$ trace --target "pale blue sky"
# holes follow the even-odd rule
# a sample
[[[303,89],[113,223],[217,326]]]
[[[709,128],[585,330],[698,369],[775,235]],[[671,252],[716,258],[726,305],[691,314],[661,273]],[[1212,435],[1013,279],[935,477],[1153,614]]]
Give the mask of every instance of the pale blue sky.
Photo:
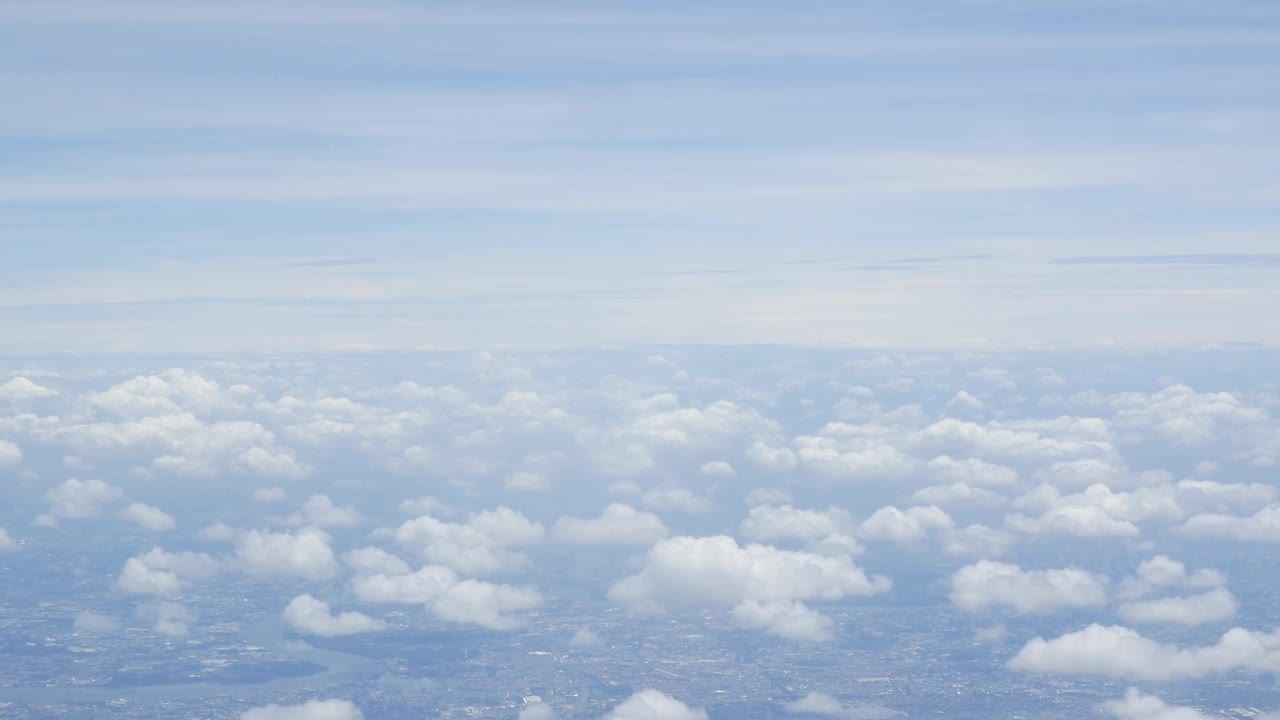
[[[5,2],[0,17],[0,326],[6,352],[308,350],[350,347],[583,347],[661,343],[765,343],[950,347],[1067,345],[1182,346],[1237,342],[1280,343],[1279,309],[1280,7],[1271,2],[859,2],[735,3],[117,2]]]

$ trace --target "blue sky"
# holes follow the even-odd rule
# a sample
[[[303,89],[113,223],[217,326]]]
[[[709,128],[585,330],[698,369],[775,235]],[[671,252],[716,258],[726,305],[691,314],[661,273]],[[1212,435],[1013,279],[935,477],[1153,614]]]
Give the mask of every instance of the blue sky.
[[[294,2],[71,2],[12,3],[0,15],[0,248],[0,327],[7,352],[320,350],[344,348],[586,347],[652,344],[776,344],[934,347],[1169,346],[1278,342],[1277,133],[1280,128],[1280,9],[1263,2],[550,3]]]

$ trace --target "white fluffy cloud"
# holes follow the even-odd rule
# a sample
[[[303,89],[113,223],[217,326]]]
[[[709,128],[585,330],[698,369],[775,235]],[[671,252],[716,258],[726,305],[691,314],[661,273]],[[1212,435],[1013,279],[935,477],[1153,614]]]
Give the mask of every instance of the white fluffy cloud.
[[[213,542],[230,542],[234,540],[236,535],[235,529],[223,522],[220,521],[209,524],[196,533],[197,539]]]
[[[522,554],[509,549],[513,546],[528,545],[540,542],[544,534],[543,525],[530,520],[520,513],[505,507],[473,514],[466,523],[443,522],[427,514],[405,522],[393,533],[396,541],[429,562],[450,567],[462,573],[480,575],[519,570],[527,565],[527,558]]]
[[[1048,640],[1039,637],[1031,639],[1007,665],[1012,669],[1025,672],[1071,674],[1095,674],[1130,680],[1167,681],[1195,679],[1240,669],[1272,673],[1280,672],[1280,628],[1270,633],[1234,628],[1226,632],[1215,645],[1187,648],[1151,640],[1128,628],[1093,624],[1081,630]]]
[[[1120,605],[1117,610],[1120,617],[1129,623],[1171,623],[1187,625],[1197,625],[1226,620],[1234,617],[1238,609],[1238,604],[1232,593],[1224,588],[1217,588],[1203,593],[1184,597],[1175,597],[1127,602]]]
[[[946,512],[935,506],[918,506],[909,508],[905,511],[893,506],[886,506],[878,510],[860,524],[857,529],[858,537],[874,541],[914,542],[922,539],[932,530],[948,530],[953,527],[953,522]]]
[[[19,446],[12,442],[4,440],[0,440],[0,466],[14,465],[20,462],[23,458],[23,454]]]
[[[346,700],[329,699],[331,700],[315,700],[296,705],[283,705],[271,704],[252,708],[241,714],[240,720],[363,720],[364,716],[357,706]]]
[[[1270,505],[1259,510],[1251,516],[1240,516],[1212,513],[1201,514],[1189,518],[1182,527],[1182,534],[1193,537],[1215,537],[1250,542],[1280,542],[1280,505]]]
[[[690,514],[697,514],[710,512],[715,508],[710,500],[687,489],[681,488],[672,489],[656,489],[645,492],[641,499],[642,503],[648,508],[666,511],[672,511]]]
[[[154,547],[147,553],[127,559],[116,582],[116,587],[128,593],[172,596],[180,593],[189,580],[212,576],[220,570],[220,563],[206,553],[185,552],[170,552],[158,547]]]
[[[45,498],[50,504],[49,513],[41,520],[41,524],[53,524],[58,519],[82,519],[100,516],[104,506],[123,498],[123,491],[100,480],[94,479],[84,481],[72,478],[65,481],[46,493]]]
[[[638,691],[601,718],[601,720],[709,720],[706,711],[700,708],[693,708],[680,701],[657,690],[649,688]]]
[[[905,477],[914,470],[916,463],[912,458],[889,443],[876,432],[864,432],[862,427],[843,423],[830,423],[814,436],[799,436],[793,441],[796,456],[801,466],[807,471],[828,479],[856,481],[893,479]]]
[[[1185,385],[1176,384],[1150,395],[1133,392],[1121,393],[1110,397],[1110,404],[1117,410],[1113,423],[1125,433],[1144,434],[1150,433],[1161,439],[1192,447],[1205,445],[1218,437],[1224,429],[1233,429],[1265,422],[1268,418],[1264,410],[1247,406],[1230,393],[1200,393]]]
[[[1100,507],[1088,505],[1070,505],[1051,509],[1036,517],[1031,517],[1021,514],[1010,515],[1006,520],[1006,526],[1012,530],[1028,534],[1065,535],[1081,537],[1134,537],[1139,535],[1141,531],[1135,524],[1127,520],[1115,518]]]
[[[54,396],[58,394],[55,390],[42,386],[23,376],[17,376],[0,385],[0,399],[14,401],[22,401]]]
[[[935,478],[949,483],[959,483],[969,486],[992,486],[1003,487],[1015,484],[1018,479],[1017,471],[1009,467],[991,463],[975,458],[956,459],[946,455],[940,455],[929,461],[926,466],[927,471]]]
[[[85,399],[91,405],[121,417],[140,418],[189,412],[199,415],[207,415],[218,410],[234,408],[238,403],[230,396],[224,393],[217,383],[201,375],[175,367],[157,375],[141,376],[115,384],[103,392],[86,394]]]
[[[163,531],[172,529],[177,525],[174,517],[160,509],[140,502],[133,502],[120,512],[120,517],[147,529],[157,531]]]
[[[327,534],[311,527],[294,532],[273,532],[250,530],[237,537],[235,545],[235,558],[239,567],[248,574],[263,577],[293,577],[311,580],[321,580],[334,577],[338,571],[338,564]]]
[[[19,545],[4,528],[0,528],[0,552],[9,552],[19,549]]]
[[[1053,485],[1042,485],[1015,500],[1014,505],[1018,508],[1042,512],[1060,511],[1066,508],[1093,508],[1118,522],[1139,523],[1153,519],[1172,520],[1182,517],[1183,511],[1179,501],[1177,486],[1169,484],[1138,488],[1129,492],[1116,492],[1104,484],[1093,484],[1080,493],[1062,495]]]
[[[425,566],[416,572],[400,574],[376,573],[358,576],[351,581],[352,592],[361,601],[371,603],[402,604],[423,604],[434,616],[448,621],[466,624],[474,624],[491,629],[506,630],[518,627],[523,623],[519,617],[512,614],[538,607],[544,602],[540,594],[532,589],[472,580],[461,580],[452,569],[440,566]]]
[[[288,604],[282,614],[282,620],[286,626],[301,634],[328,637],[384,631],[387,626],[385,622],[354,611],[343,612],[336,614],[332,613],[328,604],[307,593],[296,597]]]
[[[786,712],[793,714],[803,714],[837,716],[843,715],[845,711],[844,705],[837,699],[829,694],[816,691],[811,691],[799,699],[785,703],[783,707]]]
[[[745,458],[760,468],[770,472],[779,473],[789,472],[795,469],[798,463],[795,453],[790,448],[769,446],[762,442],[756,441],[745,452]]]
[[[150,458],[149,467],[155,473],[196,477],[211,477],[221,474],[233,474],[298,478],[310,473],[310,467],[296,458],[292,450],[278,445],[274,434],[259,423],[247,420],[206,421],[186,412],[177,414],[149,416],[123,421],[103,421],[64,425],[52,431],[48,439],[64,441],[78,454],[87,456],[140,455]]]
[[[477,625],[494,630],[508,630],[520,627],[523,623],[520,618],[512,616],[513,613],[534,609],[544,603],[541,595],[536,590],[474,580],[465,580],[452,587],[430,604],[430,610],[437,617],[452,622]]]
[[[1005,530],[990,527],[980,524],[972,524],[943,534],[943,550],[949,555],[964,557],[998,557],[1004,555],[1013,544],[1014,536]]]
[[[318,494],[310,496],[299,511],[275,520],[279,524],[297,527],[302,526],[312,526],[321,528],[336,527],[353,527],[363,522],[360,513],[351,506],[336,506],[327,495]]]
[[[1125,579],[1121,584],[1119,590],[1120,597],[1127,600],[1136,599],[1158,589],[1177,587],[1186,587],[1196,589],[1216,588],[1226,584],[1226,577],[1219,571],[1212,569],[1201,569],[1189,574],[1184,564],[1163,555],[1157,555],[1139,564],[1135,576]]]
[[[1081,608],[1102,606],[1107,602],[1108,578],[1076,568],[1037,570],[1024,570],[1015,565],[985,560],[956,570],[951,579],[950,599],[958,607],[966,611],[975,612],[997,607],[1007,607],[1019,614],[1039,614],[1065,608]]]
[[[735,620],[744,626],[761,628],[784,637],[821,639],[826,623],[800,602],[811,599],[835,600],[852,595],[870,595],[888,591],[892,583],[882,576],[869,577],[847,557],[781,550],[767,545],[753,544],[741,548],[732,538],[721,536],[699,538],[682,536],[660,542],[652,548],[642,572],[615,583],[608,596],[638,612],[651,613],[673,608],[706,608],[732,611]]]
[[[748,598],[734,606],[731,615],[736,624],[742,627],[757,629],[785,639],[806,642],[825,642],[830,640],[833,634],[833,623],[829,618],[798,601],[792,600],[773,600],[763,602]]]
[[[364,547],[342,554],[342,560],[358,574],[372,574],[379,573],[391,575],[402,575],[411,572],[408,564],[400,558],[380,548],[374,547]]]
[[[760,505],[750,509],[748,517],[739,524],[739,534],[751,540],[763,542],[789,538],[813,541],[840,534],[848,535],[853,533],[855,525],[849,512],[833,505],[825,510],[812,510],[796,509],[789,505],[776,506]]]
[[[963,483],[953,483],[948,485],[937,485],[919,489],[913,493],[912,498],[918,502],[936,505],[963,503],[974,503],[988,505],[997,505],[1005,502],[1006,498],[1001,494]]]
[[[1106,422],[1097,418],[1063,418],[1046,421],[993,422],[985,425],[947,417],[912,434],[911,444],[917,447],[944,451],[962,455],[1025,461],[1049,461],[1113,455],[1115,451]]]
[[[711,461],[702,464],[699,468],[700,475],[711,477],[732,477],[736,475],[736,471],[730,463],[723,461]]]
[[[1191,707],[1169,705],[1156,696],[1144,693],[1136,688],[1129,688],[1122,699],[1103,702],[1103,709],[1120,720],[1210,720],[1209,716]]]
[[[286,491],[281,487],[264,487],[255,489],[252,495],[254,502],[264,504],[268,504],[280,502],[286,499],[287,495]]]
[[[648,545],[667,536],[667,528],[655,514],[638,511],[625,504],[611,503],[598,518],[585,519],[563,516],[558,519],[552,529],[551,534],[557,541],[573,544],[601,544]]]

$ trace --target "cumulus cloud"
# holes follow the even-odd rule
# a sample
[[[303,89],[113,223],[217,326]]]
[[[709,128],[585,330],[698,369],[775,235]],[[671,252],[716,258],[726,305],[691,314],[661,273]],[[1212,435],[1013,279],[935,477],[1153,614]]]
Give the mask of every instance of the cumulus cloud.
[[[1031,517],[1021,514],[1014,514],[1006,518],[1006,526],[1012,530],[1028,534],[1065,535],[1081,537],[1134,537],[1139,535],[1141,531],[1135,524],[1127,520],[1117,519],[1100,507],[1088,505],[1071,505],[1051,509],[1036,517]]]
[[[789,472],[795,469],[798,463],[796,456],[790,448],[782,447],[771,447],[760,441],[755,441],[745,452],[745,458],[762,469],[770,472],[779,473]]]
[[[170,552],[158,547],[154,547],[146,553],[127,559],[116,582],[116,588],[128,593],[173,596],[179,594],[190,580],[210,577],[219,571],[220,563],[206,553],[184,552]]]
[[[1014,536],[1005,530],[990,527],[980,524],[971,524],[964,527],[943,533],[943,550],[949,555],[965,557],[998,557],[1004,555],[1013,544]]]
[[[996,607],[1008,607],[1018,614],[1042,614],[1065,608],[1081,608],[1102,606],[1107,602],[1108,578],[1076,568],[1037,570],[1024,570],[1015,565],[985,560],[959,569],[951,577],[950,599],[958,607],[972,613]]]
[[[793,442],[798,460],[805,470],[827,479],[856,481],[891,479],[905,477],[915,469],[915,460],[889,443],[876,432],[866,434],[860,426],[843,423],[831,423],[822,428],[819,435],[797,437]]]
[[[1151,395],[1133,392],[1118,393],[1110,398],[1110,404],[1117,411],[1113,423],[1126,433],[1139,434],[1149,433],[1159,438],[1192,447],[1202,446],[1216,439],[1224,429],[1232,429],[1262,423],[1268,419],[1265,410],[1246,406],[1231,393],[1199,393],[1187,385],[1173,384]]]
[[[9,552],[18,550],[20,546],[10,535],[5,528],[0,528],[0,552]]]
[[[452,587],[430,604],[430,610],[437,617],[452,622],[477,625],[494,630],[509,630],[522,626],[524,622],[511,614],[540,607],[544,600],[536,590],[474,580],[465,580]]]
[[[146,529],[156,531],[163,531],[172,529],[177,525],[174,517],[158,508],[139,502],[133,502],[120,512],[120,517],[136,524]]]
[[[54,396],[58,394],[55,390],[42,386],[23,376],[17,376],[0,385],[0,400],[23,401]]]
[[[1022,672],[1100,675],[1129,680],[1166,681],[1195,679],[1242,669],[1270,673],[1280,672],[1280,628],[1270,633],[1234,628],[1226,632],[1215,645],[1200,647],[1182,647],[1151,640],[1126,627],[1093,624],[1083,629],[1049,640],[1038,637],[1031,639],[1007,665],[1012,669]]]
[[[402,514],[416,516],[425,515],[446,516],[454,512],[450,506],[437,498],[432,496],[424,496],[417,498],[407,499],[399,503],[398,508]]]
[[[282,619],[285,625],[298,633],[323,637],[330,637],[384,631],[387,627],[385,622],[354,611],[343,612],[336,614],[332,613],[328,604],[307,593],[296,597],[288,604],[282,614]]]
[[[12,442],[4,440],[0,440],[0,466],[14,465],[22,461],[23,454],[19,446]]]
[[[544,599],[533,589],[473,580],[461,580],[452,569],[440,566],[425,566],[416,572],[401,574],[375,573],[356,577],[351,582],[352,592],[361,602],[395,604],[423,604],[436,617],[453,622],[476,625],[497,630],[514,629],[522,624],[521,619],[512,614],[540,607]]]
[[[946,512],[935,506],[915,506],[904,511],[892,506],[886,506],[878,510],[860,524],[857,529],[858,537],[870,540],[900,542],[914,542],[922,539],[932,530],[950,530],[953,526],[953,522]]]
[[[707,513],[713,510],[714,506],[709,499],[696,494],[690,490],[682,488],[674,489],[657,489],[646,492],[640,500],[647,508],[693,514]]]
[[[667,536],[667,528],[655,514],[638,511],[625,504],[613,503],[606,507],[598,518],[585,519],[563,516],[557,520],[551,531],[552,536],[558,541],[573,544],[601,544],[648,545]]]
[[[351,582],[351,588],[356,597],[363,602],[372,603],[407,604],[429,603],[441,596],[460,581],[456,572],[447,567],[427,565],[412,573],[398,573],[374,572],[354,578]]]
[[[360,513],[351,506],[336,506],[327,495],[317,494],[309,497],[300,510],[282,518],[275,519],[278,524],[296,527],[303,526],[310,526],[322,528],[335,527],[353,527],[363,522]]]
[[[327,534],[311,527],[297,531],[275,532],[251,530],[238,536],[235,545],[235,559],[240,569],[251,575],[262,577],[292,577],[310,580],[322,580],[334,577],[338,571],[338,564]]]
[[[926,464],[926,470],[935,478],[951,484],[959,483],[969,486],[992,486],[1003,487],[1015,484],[1018,479],[1018,472],[1010,467],[990,463],[977,458],[956,459],[946,455],[936,456]]]
[[[281,487],[264,487],[255,489],[252,495],[254,502],[265,504],[277,503],[286,499],[287,495],[286,491]]]
[[[782,505],[791,504],[792,500],[791,495],[783,490],[775,488],[754,488],[748,493],[743,502],[748,506],[769,505]]]
[[[196,533],[196,537],[199,539],[212,542],[230,542],[234,540],[236,535],[235,529],[223,522],[219,521],[206,526]]]
[[[1188,519],[1181,528],[1183,534],[1192,537],[1214,537],[1249,542],[1280,542],[1280,505],[1270,505],[1259,510],[1251,516],[1240,516],[1212,513],[1199,514]]]
[[[99,516],[105,506],[123,498],[123,490],[96,479],[84,481],[72,478],[65,481],[46,493],[45,498],[49,503],[49,514],[38,521],[42,524],[56,524],[57,519],[85,519]]]
[[[736,471],[730,463],[723,461],[711,461],[702,464],[699,468],[700,475],[711,477],[732,477],[736,475]]]
[[[1013,501],[1015,507],[1044,512],[1037,524],[1059,534],[1131,535],[1130,527],[1137,529],[1136,523],[1157,519],[1170,520],[1180,518],[1184,512],[1179,500],[1179,492],[1177,486],[1166,484],[1139,488],[1130,492],[1116,492],[1104,484],[1091,485],[1081,493],[1063,495],[1052,485],[1043,485]],[[1020,526],[1036,525],[1035,521],[1019,521]]]
[[[201,415],[207,415],[218,410],[234,408],[238,403],[231,397],[225,394],[216,382],[201,375],[179,368],[173,368],[157,375],[139,376],[116,384],[104,391],[86,395],[85,400],[91,405],[121,417],[136,418],[177,414],[186,411]]]
[[[511,490],[532,491],[545,491],[550,489],[550,478],[544,473],[521,470],[509,473],[504,480],[504,487]]]
[[[1186,706],[1170,706],[1156,696],[1144,693],[1136,688],[1129,688],[1122,699],[1107,701],[1102,706],[1104,710],[1120,720],[1210,720],[1208,716],[1193,708]]]
[[[296,478],[309,474],[311,468],[298,460],[291,449],[277,445],[275,434],[257,422],[246,420],[206,421],[186,412],[143,417],[122,421],[103,421],[64,425],[57,428],[52,437],[66,442],[77,454],[87,456],[107,456],[142,453],[151,458],[149,466],[153,473],[194,477],[211,477],[222,474],[269,476]]]
[[[372,574],[402,575],[410,573],[410,568],[404,560],[380,548],[374,547],[364,547],[342,554],[342,560],[356,572],[362,574]]]
[[[739,534],[751,540],[764,542],[789,538],[812,541],[843,534],[848,535],[853,533],[855,525],[850,512],[831,505],[825,510],[807,510],[794,508],[789,505],[776,506],[761,505],[751,508],[747,517],[739,524]]]
[[[935,449],[966,456],[978,456],[1031,462],[1114,455],[1115,451],[1106,422],[1098,418],[1080,418],[1065,417],[1046,421],[995,422],[983,424],[946,418],[912,433],[911,444],[922,449]]]
[[[296,705],[283,705],[271,704],[252,708],[241,714],[240,720],[364,720],[364,715],[354,704],[345,700],[329,699],[331,700],[315,700]]]
[[[743,627],[763,630],[767,633],[790,640],[808,642],[827,642],[832,638],[834,625],[830,619],[801,602],[793,600],[775,600],[763,602],[748,598],[734,606],[731,615],[736,624]]]
[[[1120,617],[1129,623],[1172,623],[1186,625],[1197,625],[1226,620],[1234,617],[1238,609],[1238,604],[1232,593],[1224,588],[1217,588],[1206,592],[1184,597],[1175,597],[1129,602],[1121,604],[1117,610]]]
[[[964,483],[955,483],[948,485],[937,485],[919,489],[913,493],[912,497],[914,501],[936,505],[963,503],[971,503],[993,505],[1004,503],[1006,499],[1003,495],[981,488],[971,486]]]
[[[693,708],[680,701],[657,690],[649,688],[636,692],[601,718],[601,720],[709,720],[706,711],[700,708]]]
[[[448,566],[462,573],[480,575],[519,570],[527,565],[527,559],[523,554],[510,550],[512,546],[531,545],[541,541],[544,534],[544,526],[527,518],[522,514],[504,506],[496,509],[473,514],[466,523],[445,522],[426,515],[407,521],[394,531],[394,539],[404,547],[413,551],[430,563]]]
[[[1214,569],[1201,569],[1189,574],[1184,564],[1163,555],[1157,555],[1139,564],[1134,577],[1126,578],[1121,584],[1119,590],[1120,597],[1124,599],[1135,599],[1158,589],[1177,587],[1185,587],[1202,589],[1219,587],[1227,584],[1225,575]]]
[[[869,577],[847,557],[781,550],[767,545],[751,544],[741,548],[731,537],[719,536],[698,538],[682,536],[659,542],[651,550],[642,572],[617,582],[609,591],[609,597],[641,613],[653,613],[675,608],[706,608],[732,611],[735,621],[745,626],[761,628],[784,637],[820,638],[828,625],[800,602],[812,599],[835,600],[850,596],[884,593],[892,586],[888,579],[880,576]]]

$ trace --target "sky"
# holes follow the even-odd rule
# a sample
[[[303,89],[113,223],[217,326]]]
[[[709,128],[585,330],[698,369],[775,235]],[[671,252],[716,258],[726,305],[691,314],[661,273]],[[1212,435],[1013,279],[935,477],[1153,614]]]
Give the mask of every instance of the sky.
[[[1187,348],[1280,343],[1276,172],[1280,151],[1280,8],[1268,2],[968,2],[624,3],[228,2],[6,2],[0,20],[0,326],[5,354],[634,347],[653,345],[774,345],[909,348]]]

